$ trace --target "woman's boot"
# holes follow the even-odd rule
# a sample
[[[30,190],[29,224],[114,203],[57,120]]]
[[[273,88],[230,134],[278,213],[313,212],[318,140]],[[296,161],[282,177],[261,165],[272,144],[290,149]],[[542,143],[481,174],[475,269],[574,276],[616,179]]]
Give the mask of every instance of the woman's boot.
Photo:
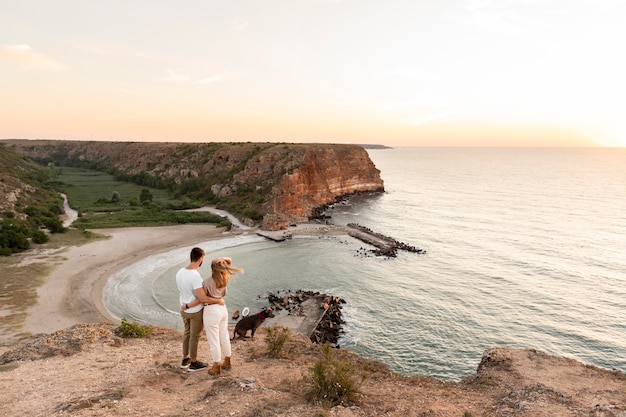
[[[221,366],[222,369],[226,370],[230,370],[232,366],[230,361],[230,357],[225,357],[223,362]]]
[[[221,374],[221,369],[219,363],[220,362],[215,362],[210,369],[209,367],[208,374],[211,375],[216,376]]]

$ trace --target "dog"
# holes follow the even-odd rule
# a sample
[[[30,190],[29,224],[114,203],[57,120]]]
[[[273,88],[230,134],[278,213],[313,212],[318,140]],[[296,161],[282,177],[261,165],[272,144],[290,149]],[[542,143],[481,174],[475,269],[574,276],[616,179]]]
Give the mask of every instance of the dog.
[[[242,338],[247,338],[246,334],[250,329],[251,333],[250,339],[253,339],[256,330],[267,318],[271,318],[275,317],[273,310],[269,307],[266,307],[258,313],[244,317],[237,323],[234,330],[233,341],[238,335]]]

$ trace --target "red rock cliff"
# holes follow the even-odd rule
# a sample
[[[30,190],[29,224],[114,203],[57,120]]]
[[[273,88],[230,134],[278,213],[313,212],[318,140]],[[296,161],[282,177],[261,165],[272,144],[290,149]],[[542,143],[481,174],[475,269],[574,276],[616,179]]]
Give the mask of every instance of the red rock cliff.
[[[370,159],[366,151],[362,147],[346,145],[311,145],[306,148],[302,156],[301,164],[292,172],[286,174],[272,190],[270,203],[272,207],[264,217],[263,228],[267,230],[278,230],[284,228],[291,223],[299,223],[308,219],[318,207],[335,202],[338,197],[359,192],[372,191],[384,191],[384,185],[379,172]]]
[[[251,224],[263,219],[263,229],[278,230],[286,227],[291,223],[300,223],[309,219],[317,209],[334,202],[342,196],[365,191],[384,192],[384,185],[379,172],[363,147],[356,145],[324,144],[232,143],[150,143],[36,140],[9,140],[4,142],[22,154],[44,163],[53,162],[59,165],[79,163],[97,169],[106,169],[130,179],[137,179],[146,183],[169,187],[190,189],[192,182],[195,192],[194,199],[212,197],[212,201]]]

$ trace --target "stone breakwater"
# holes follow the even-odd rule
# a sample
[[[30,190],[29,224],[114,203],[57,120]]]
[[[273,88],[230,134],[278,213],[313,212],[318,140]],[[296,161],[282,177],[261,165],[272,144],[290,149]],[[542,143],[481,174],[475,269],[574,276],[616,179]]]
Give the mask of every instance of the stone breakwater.
[[[369,228],[353,223],[349,223],[347,226],[347,233],[351,236],[377,248],[377,249],[371,251],[375,256],[397,257],[397,250],[403,250],[414,253],[425,254],[426,250],[415,247],[399,241],[391,237],[375,232]]]
[[[319,344],[328,343],[335,347],[339,347],[338,342],[339,338],[342,333],[342,326],[344,322],[342,318],[341,306],[346,301],[338,297],[311,291],[306,291],[302,290],[292,291],[288,291],[268,294],[268,301],[271,307],[277,311],[286,310],[288,315],[301,317],[303,319],[294,330],[307,336],[313,342]]]
[[[427,254],[426,250],[399,241],[394,238],[376,232],[367,227],[354,223],[350,223],[345,226],[340,226],[327,222],[325,223],[311,223],[295,225],[290,226],[288,229],[279,231],[271,231],[259,230],[255,234],[277,242],[281,242],[290,239],[295,235],[318,234],[332,236],[346,234],[367,244],[375,247],[377,249],[371,249],[359,248],[357,255],[366,256],[377,256],[396,257],[398,249],[419,254]]]

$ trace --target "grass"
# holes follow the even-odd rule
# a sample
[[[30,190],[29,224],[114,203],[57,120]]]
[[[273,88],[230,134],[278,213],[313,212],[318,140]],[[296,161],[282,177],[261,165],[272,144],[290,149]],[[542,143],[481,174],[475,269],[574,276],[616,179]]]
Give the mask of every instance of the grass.
[[[152,332],[153,328],[152,326],[142,325],[135,322],[127,322],[126,318],[122,318],[121,323],[117,328],[117,332],[121,337],[128,338],[141,338],[149,336]]]
[[[267,330],[267,334],[265,340],[268,350],[268,354],[272,357],[278,358],[283,356],[283,349],[286,341],[288,340],[290,333],[289,329],[282,327],[269,327]]]
[[[43,249],[57,249],[69,246],[79,246],[97,240],[104,239],[108,239],[108,237],[99,234],[84,230],[72,229],[68,229],[65,233],[55,234],[51,234],[48,242],[47,243],[36,246],[36,248]]]
[[[18,368],[19,365],[16,363],[10,363],[8,364],[0,365],[0,372],[7,372]]]
[[[37,302],[37,289],[51,272],[59,261],[63,260],[61,253],[38,255],[37,250],[57,250],[61,251],[63,247],[81,245],[104,237],[93,233],[71,229],[66,233],[50,235],[50,239],[46,244],[34,245],[31,251],[9,257],[0,257],[0,318],[0,333],[15,333],[19,331],[25,320],[25,309]]]
[[[71,207],[78,211],[110,211],[114,209],[118,210],[124,207],[128,207],[132,204],[138,204],[142,189],[148,189],[152,195],[154,203],[160,205],[180,205],[180,201],[170,197],[169,192],[165,190],[156,189],[116,180],[112,175],[103,172],[73,167],[60,167],[58,178],[62,190],[68,197]],[[114,192],[119,194],[120,200],[116,203],[110,203]]]
[[[80,229],[92,229],[143,226],[161,226],[194,223],[214,224],[218,227],[230,227],[231,224],[229,220],[213,214],[209,212],[186,212],[171,210],[156,210],[143,208],[143,209],[101,213],[92,213],[84,214],[75,221],[73,225]]]
[[[58,178],[58,188],[67,195],[71,207],[79,212],[79,218],[75,221],[74,226],[80,229],[89,229],[146,226],[160,226],[193,223],[216,224],[217,227],[231,227],[229,220],[208,212],[188,212],[172,209],[194,205],[187,201],[183,202],[170,196],[167,190],[151,188],[117,180],[110,174],[98,171],[73,167],[60,167]],[[151,194],[151,201],[141,202],[141,192]]]
[[[311,388],[309,394],[310,399],[315,402],[330,404],[331,406],[340,405],[350,405],[356,402],[359,391],[361,381],[358,380],[355,374],[356,370],[350,362],[345,356],[343,351],[334,351],[327,342],[322,347],[322,356],[315,364],[311,370],[311,375],[309,379],[311,383]]]
[[[53,267],[50,263],[42,262],[33,262],[22,264],[21,257],[0,257],[0,311],[2,320],[0,320],[0,333],[18,333],[25,320],[26,316],[24,313],[28,307],[34,305],[37,299],[37,287],[41,285],[44,281],[45,277],[49,274]]]

